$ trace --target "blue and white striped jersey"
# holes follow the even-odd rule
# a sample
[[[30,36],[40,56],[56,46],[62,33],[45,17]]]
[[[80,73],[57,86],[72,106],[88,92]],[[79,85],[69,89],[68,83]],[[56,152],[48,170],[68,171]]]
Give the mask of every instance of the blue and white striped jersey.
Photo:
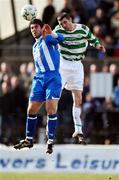
[[[36,75],[37,76],[42,73],[44,73],[52,71],[59,71],[60,59],[60,55],[59,53],[57,44],[64,40],[64,39],[63,35],[62,35],[58,33],[56,38],[55,38],[51,35],[50,34],[48,35],[44,38],[42,36],[37,40],[33,46],[33,54],[35,67]]]

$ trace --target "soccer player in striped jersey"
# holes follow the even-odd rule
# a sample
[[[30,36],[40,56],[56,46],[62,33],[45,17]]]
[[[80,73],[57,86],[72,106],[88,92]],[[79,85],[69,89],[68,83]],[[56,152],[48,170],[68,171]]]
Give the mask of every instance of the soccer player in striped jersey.
[[[105,50],[104,46],[100,44],[99,40],[92,34],[87,26],[82,24],[76,24],[72,22],[72,19],[70,15],[66,13],[61,13],[57,18],[59,25],[55,26],[54,32],[63,34],[65,40],[59,44],[59,48],[61,57],[61,71],[63,88],[65,84],[65,88],[72,91],[73,99],[73,117],[75,130],[72,136],[74,138],[78,138],[80,144],[85,144],[85,141],[82,130],[82,124],[80,115],[81,115],[82,92],[83,90],[84,72],[83,65],[81,61],[85,58],[85,54],[88,44],[89,43],[98,50],[105,52]]]
[[[55,135],[55,132],[57,124],[57,107],[58,101],[60,97],[62,85],[61,77],[59,71],[60,60],[60,56],[57,45],[60,42],[64,40],[64,39],[63,35],[54,33],[52,33],[50,26],[46,25],[43,24],[41,20],[37,19],[34,19],[34,20],[30,22],[30,28],[32,36],[34,37],[36,41],[34,45],[33,46],[33,55],[36,73],[33,79],[32,85],[27,112],[26,131],[26,138],[19,143],[14,146],[15,149],[20,149],[26,147],[33,147],[33,136],[35,131],[35,127],[37,122],[37,114],[42,105],[45,103],[47,115],[48,133],[48,137],[46,153],[50,153],[49,154],[53,152],[53,143]]]

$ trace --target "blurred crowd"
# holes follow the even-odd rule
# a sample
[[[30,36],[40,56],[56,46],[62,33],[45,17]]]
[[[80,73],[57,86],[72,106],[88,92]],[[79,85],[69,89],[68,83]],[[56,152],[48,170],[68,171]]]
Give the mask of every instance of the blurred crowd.
[[[87,142],[91,144],[104,144],[108,142],[109,144],[119,143],[118,139],[119,125],[119,69],[118,65],[112,63],[110,64],[105,64],[99,68],[97,64],[91,64],[85,76],[83,95],[82,114],[83,125],[83,129]],[[0,64],[0,142],[9,145],[15,143],[22,138],[24,138],[26,117],[27,109],[28,97],[34,73],[34,66],[33,62],[25,63],[20,64],[17,68],[15,65],[11,65],[4,62]],[[72,140],[71,136],[74,128],[73,124],[72,115],[72,96],[70,91],[64,89],[61,98],[59,102],[58,113],[58,119],[59,125],[57,131],[57,143],[77,143]],[[113,77],[113,91],[111,97],[107,98],[92,97],[90,89],[90,74],[99,72],[111,73]],[[35,142],[45,142],[46,113],[43,107],[39,114],[39,118],[36,135]]]
[[[108,63],[98,66],[97,62],[92,64],[90,64],[86,70],[85,75],[83,98],[82,111],[83,129],[86,139],[89,144],[118,144],[119,142],[118,131],[119,133],[119,68],[118,63]],[[24,137],[27,108],[28,98],[29,93],[34,73],[34,66],[33,62],[25,63],[20,63],[20,65],[13,64],[2,62],[0,65],[0,143],[8,145],[14,144]],[[88,0],[64,0],[64,6],[60,12],[67,12],[71,14],[74,22],[79,23],[86,24],[91,30],[102,42],[105,46],[107,51],[105,56],[115,58],[117,57],[116,61],[118,62],[119,52],[119,0],[90,0],[90,4]],[[59,102],[58,113],[59,125],[57,130],[56,143],[77,143],[72,140],[71,136],[74,130],[72,116],[72,99],[71,92],[64,89],[61,98]],[[113,77],[113,88],[112,97],[108,98],[96,98],[92,97],[90,89],[90,75],[97,72],[111,73]],[[48,3],[43,12],[42,18],[44,22],[49,24],[53,29],[57,23],[56,18],[59,12],[57,13],[54,5],[53,4],[53,0],[48,0]],[[36,135],[36,142],[44,142],[45,133],[46,117],[46,113],[43,107],[39,114],[39,118]],[[103,53],[98,52],[91,47],[89,47],[86,56],[96,57],[98,62],[99,61],[105,57]]]
[[[0,76],[0,128],[0,142],[8,144],[9,143],[14,143],[15,139],[15,137],[19,137],[20,134],[23,135],[24,127],[25,124],[24,123],[26,114],[27,102],[27,91],[29,91],[29,89],[31,82],[31,76],[30,71],[32,71],[31,63],[27,64],[29,65],[23,64],[21,65],[19,69],[19,74],[13,71],[12,67],[6,63],[2,62],[4,63],[1,63]]]

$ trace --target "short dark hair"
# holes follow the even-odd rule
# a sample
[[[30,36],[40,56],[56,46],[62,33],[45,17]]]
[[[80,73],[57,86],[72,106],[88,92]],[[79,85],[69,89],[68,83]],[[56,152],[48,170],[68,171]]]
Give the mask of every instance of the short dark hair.
[[[70,19],[71,17],[71,15],[65,12],[61,13],[57,18],[58,21],[60,21],[64,18]]]
[[[29,28],[32,24],[36,24],[40,25],[41,29],[44,25],[44,23],[39,19],[34,19],[30,21]]]

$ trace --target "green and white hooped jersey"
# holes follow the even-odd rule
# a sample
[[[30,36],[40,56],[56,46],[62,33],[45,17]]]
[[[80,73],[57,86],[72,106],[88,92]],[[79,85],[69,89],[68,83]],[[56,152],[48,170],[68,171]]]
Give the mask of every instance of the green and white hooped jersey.
[[[61,33],[65,38],[65,40],[59,44],[59,50],[63,58],[63,59],[71,61],[78,61],[84,59],[85,55],[85,52],[88,45],[88,42],[93,46],[95,47],[98,43],[99,45],[99,40],[92,34],[88,27],[82,24],[76,24],[76,26],[75,30],[71,31],[67,31],[63,29],[60,25],[57,25],[54,30],[54,32],[59,33]]]

